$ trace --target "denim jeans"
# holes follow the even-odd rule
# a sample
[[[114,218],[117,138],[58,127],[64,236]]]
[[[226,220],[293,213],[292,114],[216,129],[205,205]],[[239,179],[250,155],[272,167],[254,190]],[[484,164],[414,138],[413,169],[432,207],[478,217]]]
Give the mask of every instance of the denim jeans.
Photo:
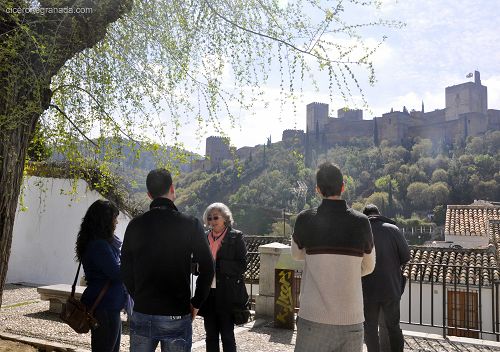
[[[118,352],[120,348],[121,330],[122,326],[120,316],[120,311],[100,310],[95,310],[94,315],[100,325],[95,329],[91,329],[91,348],[92,352]]]
[[[392,352],[402,352],[404,347],[404,338],[399,324],[400,320],[400,299],[395,300],[390,300],[382,302],[364,302],[364,309],[365,321],[364,325],[365,329],[365,342],[368,352],[388,352],[389,349]],[[382,334],[387,333],[390,347],[388,346],[382,349],[381,342],[383,336],[379,337],[379,333]],[[385,328],[383,327],[379,328],[379,319],[381,314],[383,314]]]
[[[192,322],[190,314],[182,316],[172,316],[150,315],[133,312],[130,322],[130,352],[153,352],[160,341],[162,352],[187,352],[191,351],[192,341]]]
[[[299,352],[362,352],[363,348],[363,323],[348,325],[332,325],[313,322],[299,317],[297,321],[297,332],[296,343],[294,351]]]

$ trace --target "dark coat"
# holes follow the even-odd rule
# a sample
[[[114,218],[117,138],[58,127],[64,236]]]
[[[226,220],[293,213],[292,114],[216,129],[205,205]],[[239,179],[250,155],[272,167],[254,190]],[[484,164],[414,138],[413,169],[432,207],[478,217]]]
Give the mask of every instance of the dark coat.
[[[87,286],[82,295],[81,301],[89,308],[93,305],[100,292],[107,282],[110,281],[110,286],[103,297],[96,309],[118,311],[124,308],[127,297],[125,288],[120,276],[120,251],[119,246],[121,243],[117,237],[111,242],[101,239],[97,239],[89,242],[83,254],[82,263],[84,269]]]
[[[201,222],[197,219],[179,212],[172,201],[166,198],[156,198],[151,204],[149,211],[133,219],[129,224],[125,233],[122,251],[122,261],[121,270],[124,282],[135,303],[134,311],[151,315],[184,315],[190,313],[190,302],[195,308],[199,308],[208,295],[214,272],[214,265],[208,244]],[[194,295],[191,299],[190,285],[192,257],[199,263],[199,274]]]
[[[200,311],[202,316],[207,309],[214,308],[218,311],[231,311],[234,306],[240,306],[245,303],[240,301],[245,298],[243,296],[246,291],[242,292],[244,285],[244,274],[247,264],[246,257],[247,251],[242,232],[228,227],[228,230],[217,253],[215,265],[216,271],[216,307],[207,307],[203,305]]]
[[[389,300],[400,299],[402,292],[402,277],[401,266],[410,260],[410,251],[405,238],[393,221],[381,215],[369,215],[369,219],[371,226],[375,245],[376,261],[375,269],[371,274],[367,275],[362,278],[364,300],[371,302],[380,302]]]

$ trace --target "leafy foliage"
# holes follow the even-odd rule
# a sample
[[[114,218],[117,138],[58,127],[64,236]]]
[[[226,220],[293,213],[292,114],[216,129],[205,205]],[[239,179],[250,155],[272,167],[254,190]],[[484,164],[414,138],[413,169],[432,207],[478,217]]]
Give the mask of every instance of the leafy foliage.
[[[200,170],[182,175],[178,189],[180,206],[196,215],[200,214],[207,205],[215,201],[224,201],[233,209],[238,226],[253,234],[283,234],[282,210],[296,214],[302,210],[319,204],[320,199],[315,193],[315,169],[317,164],[325,160],[329,160],[339,165],[345,175],[346,187],[344,197],[355,209],[360,210],[368,203],[375,203],[383,214],[397,217],[402,225],[405,218],[414,218],[408,224],[424,225],[427,220],[418,220],[434,212],[434,220],[442,225],[447,204],[470,204],[475,199],[500,200],[499,172],[493,172],[500,169],[500,152],[489,143],[496,143],[500,131],[486,133],[481,140],[481,148],[477,150],[478,138],[470,138],[464,146],[451,146],[448,152],[436,151],[432,143],[419,141],[416,145],[425,145],[425,152],[419,152],[410,157],[413,149],[407,150],[400,146],[389,146],[382,141],[380,148],[374,147],[338,146],[319,156],[313,165],[307,168],[301,155],[287,148],[280,142],[266,148],[267,163],[263,163],[263,146],[258,146],[253,150],[251,160],[247,159],[240,175],[230,164],[218,173],[208,173]],[[296,191],[298,180],[307,186],[307,192],[299,196]],[[469,154],[472,149],[487,154]],[[292,224],[286,219],[285,229]],[[389,174],[387,165],[391,165]]]

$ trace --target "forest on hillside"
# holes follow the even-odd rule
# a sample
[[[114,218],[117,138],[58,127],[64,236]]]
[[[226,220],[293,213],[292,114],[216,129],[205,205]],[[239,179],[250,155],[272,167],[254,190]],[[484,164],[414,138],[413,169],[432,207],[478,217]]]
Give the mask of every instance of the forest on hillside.
[[[226,160],[222,166],[212,171],[199,170],[188,172],[190,160],[200,157],[186,151],[187,156],[172,163],[177,196],[176,204],[181,210],[201,218],[205,207],[214,202],[224,202],[231,208],[238,228],[250,235],[290,235],[296,216],[300,211],[319,205],[321,201],[315,190],[315,170],[322,161],[329,161],[338,165],[344,174],[346,187],[343,197],[353,208],[360,210],[368,203],[375,203],[385,215],[396,219],[400,226],[407,227],[433,223],[440,225],[444,223],[447,204],[470,204],[475,200],[500,201],[500,131],[493,131],[479,137],[470,137],[450,145],[435,145],[428,139],[418,139],[405,147],[392,145],[383,140],[378,147],[371,140],[355,139],[348,145],[340,145],[322,152],[312,151],[307,167],[301,144],[270,143],[255,147],[248,158],[234,161]],[[149,200],[146,195],[145,180],[149,170],[161,164],[160,159],[146,153],[138,157],[129,156],[136,151],[124,152],[127,141],[114,141],[117,152],[112,161],[97,157],[95,164],[101,174],[119,174],[119,179],[115,183],[126,190],[133,207],[140,210],[148,209]],[[28,152],[31,161],[57,160],[43,144],[35,141]],[[167,151],[158,154],[164,159],[172,159],[172,153]],[[176,151],[177,155],[183,155],[182,151]]]
[[[315,191],[315,172],[317,165],[326,160],[337,164],[345,174],[346,190],[343,196],[353,208],[360,210],[368,203],[375,203],[385,215],[398,219],[399,224],[411,223],[416,224],[434,222],[439,225],[444,223],[446,204],[470,204],[476,199],[500,201],[500,130],[478,137],[470,137],[465,142],[460,141],[450,145],[435,145],[428,139],[419,139],[407,147],[390,145],[383,140],[378,147],[368,140],[355,140],[348,146],[339,146],[315,155],[310,166],[306,167],[303,154],[280,142],[256,148],[249,158],[239,163],[228,161],[215,172],[197,171],[180,175],[177,181],[177,204],[182,210],[200,217],[208,204],[218,201],[228,204],[233,212],[237,226],[249,234],[266,234],[281,235],[290,233],[295,217],[301,210],[316,206],[322,201]]]

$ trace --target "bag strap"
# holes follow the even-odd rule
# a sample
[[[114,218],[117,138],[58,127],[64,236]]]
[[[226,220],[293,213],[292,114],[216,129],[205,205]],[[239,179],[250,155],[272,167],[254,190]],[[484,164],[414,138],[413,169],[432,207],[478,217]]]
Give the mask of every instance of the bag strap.
[[[92,315],[95,309],[104,296],[107,291],[111,285],[111,280],[108,280],[104,286],[101,290],[99,294],[91,308],[89,312]],[[78,267],[73,284],[72,285],[71,297],[75,298],[74,297],[75,292],[76,288],[76,285],[82,263],[80,260]]]
[[[99,294],[91,308],[89,312],[89,314],[91,314],[92,315],[95,309],[104,296],[107,291],[111,285],[111,280],[108,280],[104,286],[101,290]]]
[[[80,260],[78,267],[73,284],[72,285],[71,297],[74,297],[76,286],[77,281],[79,274],[81,266],[81,262]]]

